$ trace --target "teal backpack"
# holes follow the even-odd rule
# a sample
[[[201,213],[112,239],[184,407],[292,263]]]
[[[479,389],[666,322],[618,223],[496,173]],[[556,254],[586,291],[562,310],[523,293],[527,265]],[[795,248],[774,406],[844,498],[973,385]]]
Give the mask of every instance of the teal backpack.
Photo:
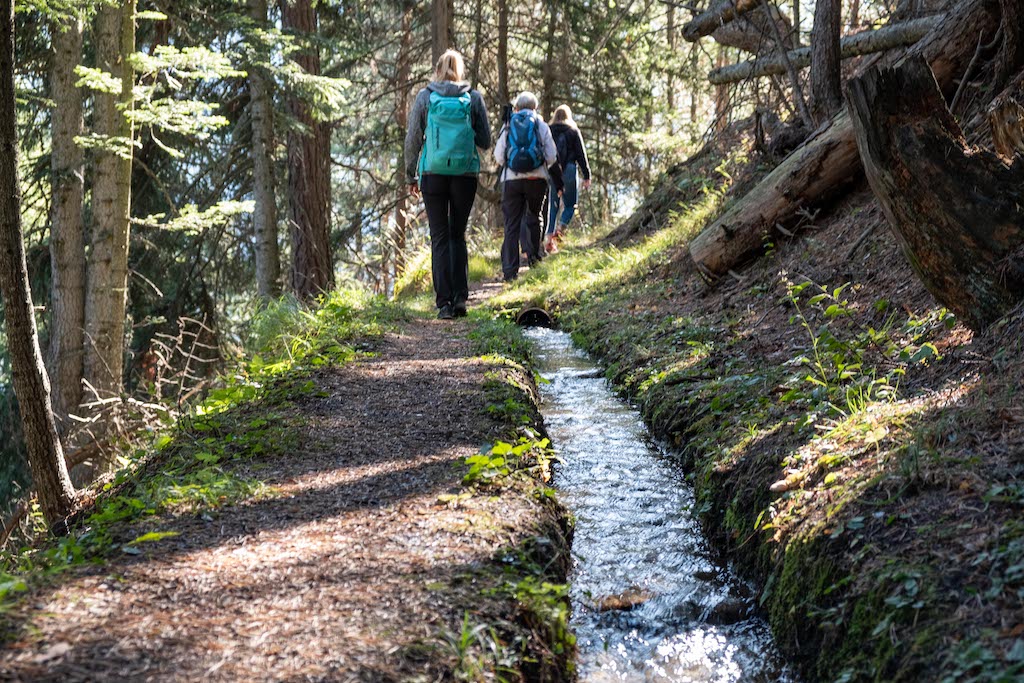
[[[421,156],[419,170],[421,177],[425,173],[445,175],[462,175],[480,173],[480,163],[475,144],[475,135],[471,122],[471,96],[469,92],[457,96],[447,97],[431,91],[426,125],[425,142]]]

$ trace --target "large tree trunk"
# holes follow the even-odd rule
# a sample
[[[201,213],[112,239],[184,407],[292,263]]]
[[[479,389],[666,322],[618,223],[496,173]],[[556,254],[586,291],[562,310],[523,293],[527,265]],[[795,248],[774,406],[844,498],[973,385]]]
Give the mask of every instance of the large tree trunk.
[[[330,126],[314,117],[308,104],[294,97],[290,104],[292,116],[306,130],[290,132],[288,137],[289,193],[289,218],[292,247],[291,286],[296,295],[305,301],[333,288],[334,276],[330,245]],[[310,0],[286,0],[282,7],[282,23],[285,28],[301,35],[313,35],[317,29],[317,17]],[[318,48],[312,47],[295,53],[292,58],[309,75],[320,75],[320,58]]]
[[[994,86],[995,91],[1001,90],[1010,80],[1024,62],[1024,17],[1024,0],[1000,0],[1002,16],[1001,24],[1003,37],[999,53],[996,62],[996,72]]]
[[[850,81],[847,92],[857,143],[869,183],[912,267],[935,298],[976,330],[1004,315],[1024,297],[1024,189],[1024,160],[1009,167],[994,154],[969,148],[958,124],[949,110],[926,62],[920,57],[908,60],[897,68],[876,70]]]
[[[503,106],[511,102],[511,94],[509,90],[508,67],[508,49],[509,17],[508,0],[497,0],[498,26],[497,66],[498,76],[498,88],[497,97],[500,105]]]
[[[540,100],[540,111],[543,116],[550,118],[553,113],[555,93],[556,73],[557,68],[556,61],[556,52],[555,37],[557,26],[557,12],[554,0],[548,0],[548,25],[546,33],[545,58],[542,70],[542,84]]]
[[[474,10],[475,17],[474,22],[473,56],[470,66],[470,85],[471,89],[478,89],[479,85],[479,78],[483,52],[484,33],[483,29],[484,15],[484,5],[483,0],[476,0]],[[403,8],[403,21],[404,23],[405,14],[408,10]],[[403,39],[407,31],[403,24]]]
[[[411,53],[413,36],[412,24],[415,5],[411,2],[404,5],[401,23],[402,38],[399,49],[396,76],[397,83],[396,120],[398,130],[404,133],[408,125],[409,97],[409,83],[411,75]],[[395,232],[392,247],[394,255],[394,271],[396,279],[404,273],[406,266],[407,235],[409,220],[408,212],[410,207],[409,194],[404,175],[405,160],[404,151],[401,155],[398,173],[397,199],[395,209]],[[476,63],[479,61],[480,51],[478,42]]]
[[[716,86],[714,99],[715,107],[715,120],[714,127],[716,133],[720,133],[728,127],[730,107],[730,95],[728,85]],[[721,45],[717,47],[716,60],[716,66],[720,68],[725,65],[726,52],[726,48]]]
[[[131,191],[132,124],[128,116],[132,105],[133,71],[127,60],[134,50],[135,36],[135,0],[126,0],[116,5],[101,5],[97,12],[95,41],[98,67],[122,83],[119,95],[95,93],[94,128],[97,133],[117,140],[118,151],[104,150],[97,154],[92,195],[93,225],[87,275],[85,377],[101,399],[119,397],[122,387],[127,287]]]
[[[452,0],[432,0],[431,22],[432,34],[432,58],[434,65],[444,51],[450,48],[455,48],[454,31],[454,9]]]
[[[833,116],[842,106],[840,66],[841,0],[816,0],[814,19],[811,40],[811,50],[810,81],[812,98],[811,111],[815,124],[819,124]]]
[[[82,93],[75,85],[77,78],[74,71],[82,55],[82,18],[75,16],[52,26],[51,98],[54,104],[51,122],[51,212],[50,254],[52,271],[48,363],[54,411],[60,424],[81,405],[84,363],[85,290],[86,284],[85,237],[83,215],[84,182],[83,177],[84,154],[74,140],[83,133]]]
[[[940,17],[931,16],[891,25],[872,31],[866,31],[842,38],[839,43],[841,59],[886,51],[895,48],[914,44],[925,36],[939,23]],[[776,55],[771,57],[743,62],[714,70],[709,73],[708,80],[713,84],[732,83],[758,77],[785,74],[787,67],[782,55]],[[785,55],[791,65],[798,70],[811,66],[812,47],[794,49]]]
[[[75,493],[68,474],[50,402],[50,390],[37,337],[21,223],[21,194],[18,170],[18,153],[14,75],[14,13],[12,0],[0,0],[0,292],[3,298],[8,346],[14,383],[33,480],[45,519],[51,526],[68,516],[74,504]]]
[[[689,251],[696,265],[708,277],[722,276],[736,264],[763,247],[764,242],[776,225],[788,223],[801,209],[827,203],[840,191],[859,178],[862,169],[849,116],[842,110],[828,125],[820,128],[753,189],[690,243]],[[961,76],[976,47],[979,32],[990,39],[998,28],[999,13],[997,0],[972,0],[957,5],[925,38],[910,49],[911,53],[921,55],[930,63],[937,81],[947,96],[951,96],[957,78]]]
[[[677,35],[675,20],[675,4],[669,3],[666,9],[666,35],[669,54],[674,56],[676,52]],[[668,109],[670,113],[669,118],[669,129],[670,135],[674,130],[675,106],[675,87],[673,70],[669,69],[667,74],[666,91],[666,100]]]
[[[265,300],[274,298],[279,295],[280,263],[277,211],[274,172],[274,129],[273,104],[270,92],[270,81],[259,65],[255,63],[249,66],[250,114],[252,129],[253,194],[255,207],[253,217],[256,248],[256,274],[258,295]],[[262,28],[267,22],[267,0],[249,0],[250,17]]]
[[[795,48],[800,48],[802,43],[801,32],[801,23],[800,0],[792,0],[792,11],[793,37],[792,43]]]

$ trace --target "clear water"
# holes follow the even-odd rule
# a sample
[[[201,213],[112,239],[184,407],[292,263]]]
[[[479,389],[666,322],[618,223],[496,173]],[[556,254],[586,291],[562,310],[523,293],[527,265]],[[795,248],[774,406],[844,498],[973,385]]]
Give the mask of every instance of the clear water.
[[[570,578],[574,625],[579,647],[580,680],[592,683],[611,681],[682,682],[795,681],[774,646],[767,624],[753,613],[754,600],[745,586],[712,559],[690,510],[694,495],[678,467],[652,442],[637,412],[612,393],[599,367],[562,332],[533,327],[528,333],[537,348],[542,376],[551,383],[541,385],[545,423],[563,463],[556,469],[555,484],[576,519],[573,545],[574,567]]]

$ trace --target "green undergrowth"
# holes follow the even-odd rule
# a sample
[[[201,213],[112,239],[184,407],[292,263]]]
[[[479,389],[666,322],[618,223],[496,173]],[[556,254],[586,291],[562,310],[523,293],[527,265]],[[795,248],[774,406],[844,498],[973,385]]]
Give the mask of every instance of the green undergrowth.
[[[473,353],[490,366],[485,374],[483,411],[495,426],[495,439],[458,465],[463,469],[462,492],[440,496],[440,501],[449,505],[460,505],[475,497],[522,495],[531,497],[538,507],[535,530],[513,546],[498,550],[493,567],[498,573],[489,580],[485,596],[514,604],[513,624],[504,627],[470,622],[468,615],[459,634],[448,633],[441,636],[443,643],[457,644],[458,662],[454,675],[455,680],[540,681],[574,681],[575,638],[569,628],[568,574],[571,528],[567,514],[548,485],[555,456],[543,431],[535,376],[529,368],[533,359],[530,345],[516,325],[483,309],[470,312],[469,324]]]
[[[1017,680],[1024,667],[1022,631],[972,623],[971,602],[994,624],[997,610],[1024,609],[1024,557],[1012,519],[1023,503],[1014,464],[984,467],[976,446],[999,436],[974,433],[995,409],[986,399],[968,400],[973,365],[957,370],[943,345],[957,321],[939,306],[915,315],[858,281],[818,282],[776,269],[747,280],[733,302],[722,305],[692,271],[681,248],[719,207],[720,196],[708,196],[671,220],[666,228],[621,249],[600,243],[554,255],[491,302],[498,314],[512,315],[526,305],[546,306],[579,344],[603,360],[612,383],[637,406],[656,435],[675,446],[696,490],[695,509],[715,544],[763,587],[759,598],[779,642],[815,679],[844,681]],[[1000,385],[998,405],[1015,425],[1018,377]],[[957,539],[966,533],[978,536],[966,551]],[[1014,357],[1011,348],[1001,347],[994,359]],[[995,444],[988,451],[994,458],[1006,449]]]
[[[223,507],[276,495],[273,486],[244,470],[258,471],[258,467],[239,466],[284,456],[296,447],[298,419],[287,411],[293,402],[316,392],[311,373],[320,368],[340,366],[372,350],[372,342],[406,315],[402,309],[360,290],[341,290],[327,296],[311,309],[287,299],[269,305],[256,318],[250,327],[249,356],[236,363],[202,399],[155,436],[150,447],[123,455],[124,465],[96,489],[88,492],[84,508],[71,519],[66,534],[57,538],[48,533],[38,512],[33,513],[35,532],[16,547],[6,548],[0,558],[0,612],[9,612],[18,599],[32,589],[58,579],[67,569],[84,564],[101,564],[123,554],[141,554],[144,547],[174,538],[175,532],[162,529],[181,515],[211,516]]]
[[[394,294],[397,299],[405,299],[418,295],[432,293],[431,257],[429,246],[415,253],[409,261],[405,270],[395,283]],[[487,241],[478,241],[469,245],[468,282],[480,282],[500,274],[500,260],[495,246]]]

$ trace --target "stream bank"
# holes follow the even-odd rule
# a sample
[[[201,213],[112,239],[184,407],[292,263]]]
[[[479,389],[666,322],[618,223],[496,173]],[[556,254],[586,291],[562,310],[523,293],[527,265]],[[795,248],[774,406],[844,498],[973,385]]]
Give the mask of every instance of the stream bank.
[[[710,195],[680,207],[663,228],[619,247],[600,242],[566,247],[491,303],[512,314],[526,306],[545,306],[582,347],[600,359],[612,384],[639,409],[655,435],[673,446],[695,490],[695,509],[714,546],[756,586],[778,644],[810,681],[1012,681],[1024,678],[1024,494],[1024,418],[1018,405],[1024,380],[1021,315],[1011,316],[983,335],[973,335],[929,297],[899,253],[869,192],[853,195],[803,236],[770,246],[769,254],[711,287],[703,281],[686,255],[685,242],[721,209],[720,197]]]

